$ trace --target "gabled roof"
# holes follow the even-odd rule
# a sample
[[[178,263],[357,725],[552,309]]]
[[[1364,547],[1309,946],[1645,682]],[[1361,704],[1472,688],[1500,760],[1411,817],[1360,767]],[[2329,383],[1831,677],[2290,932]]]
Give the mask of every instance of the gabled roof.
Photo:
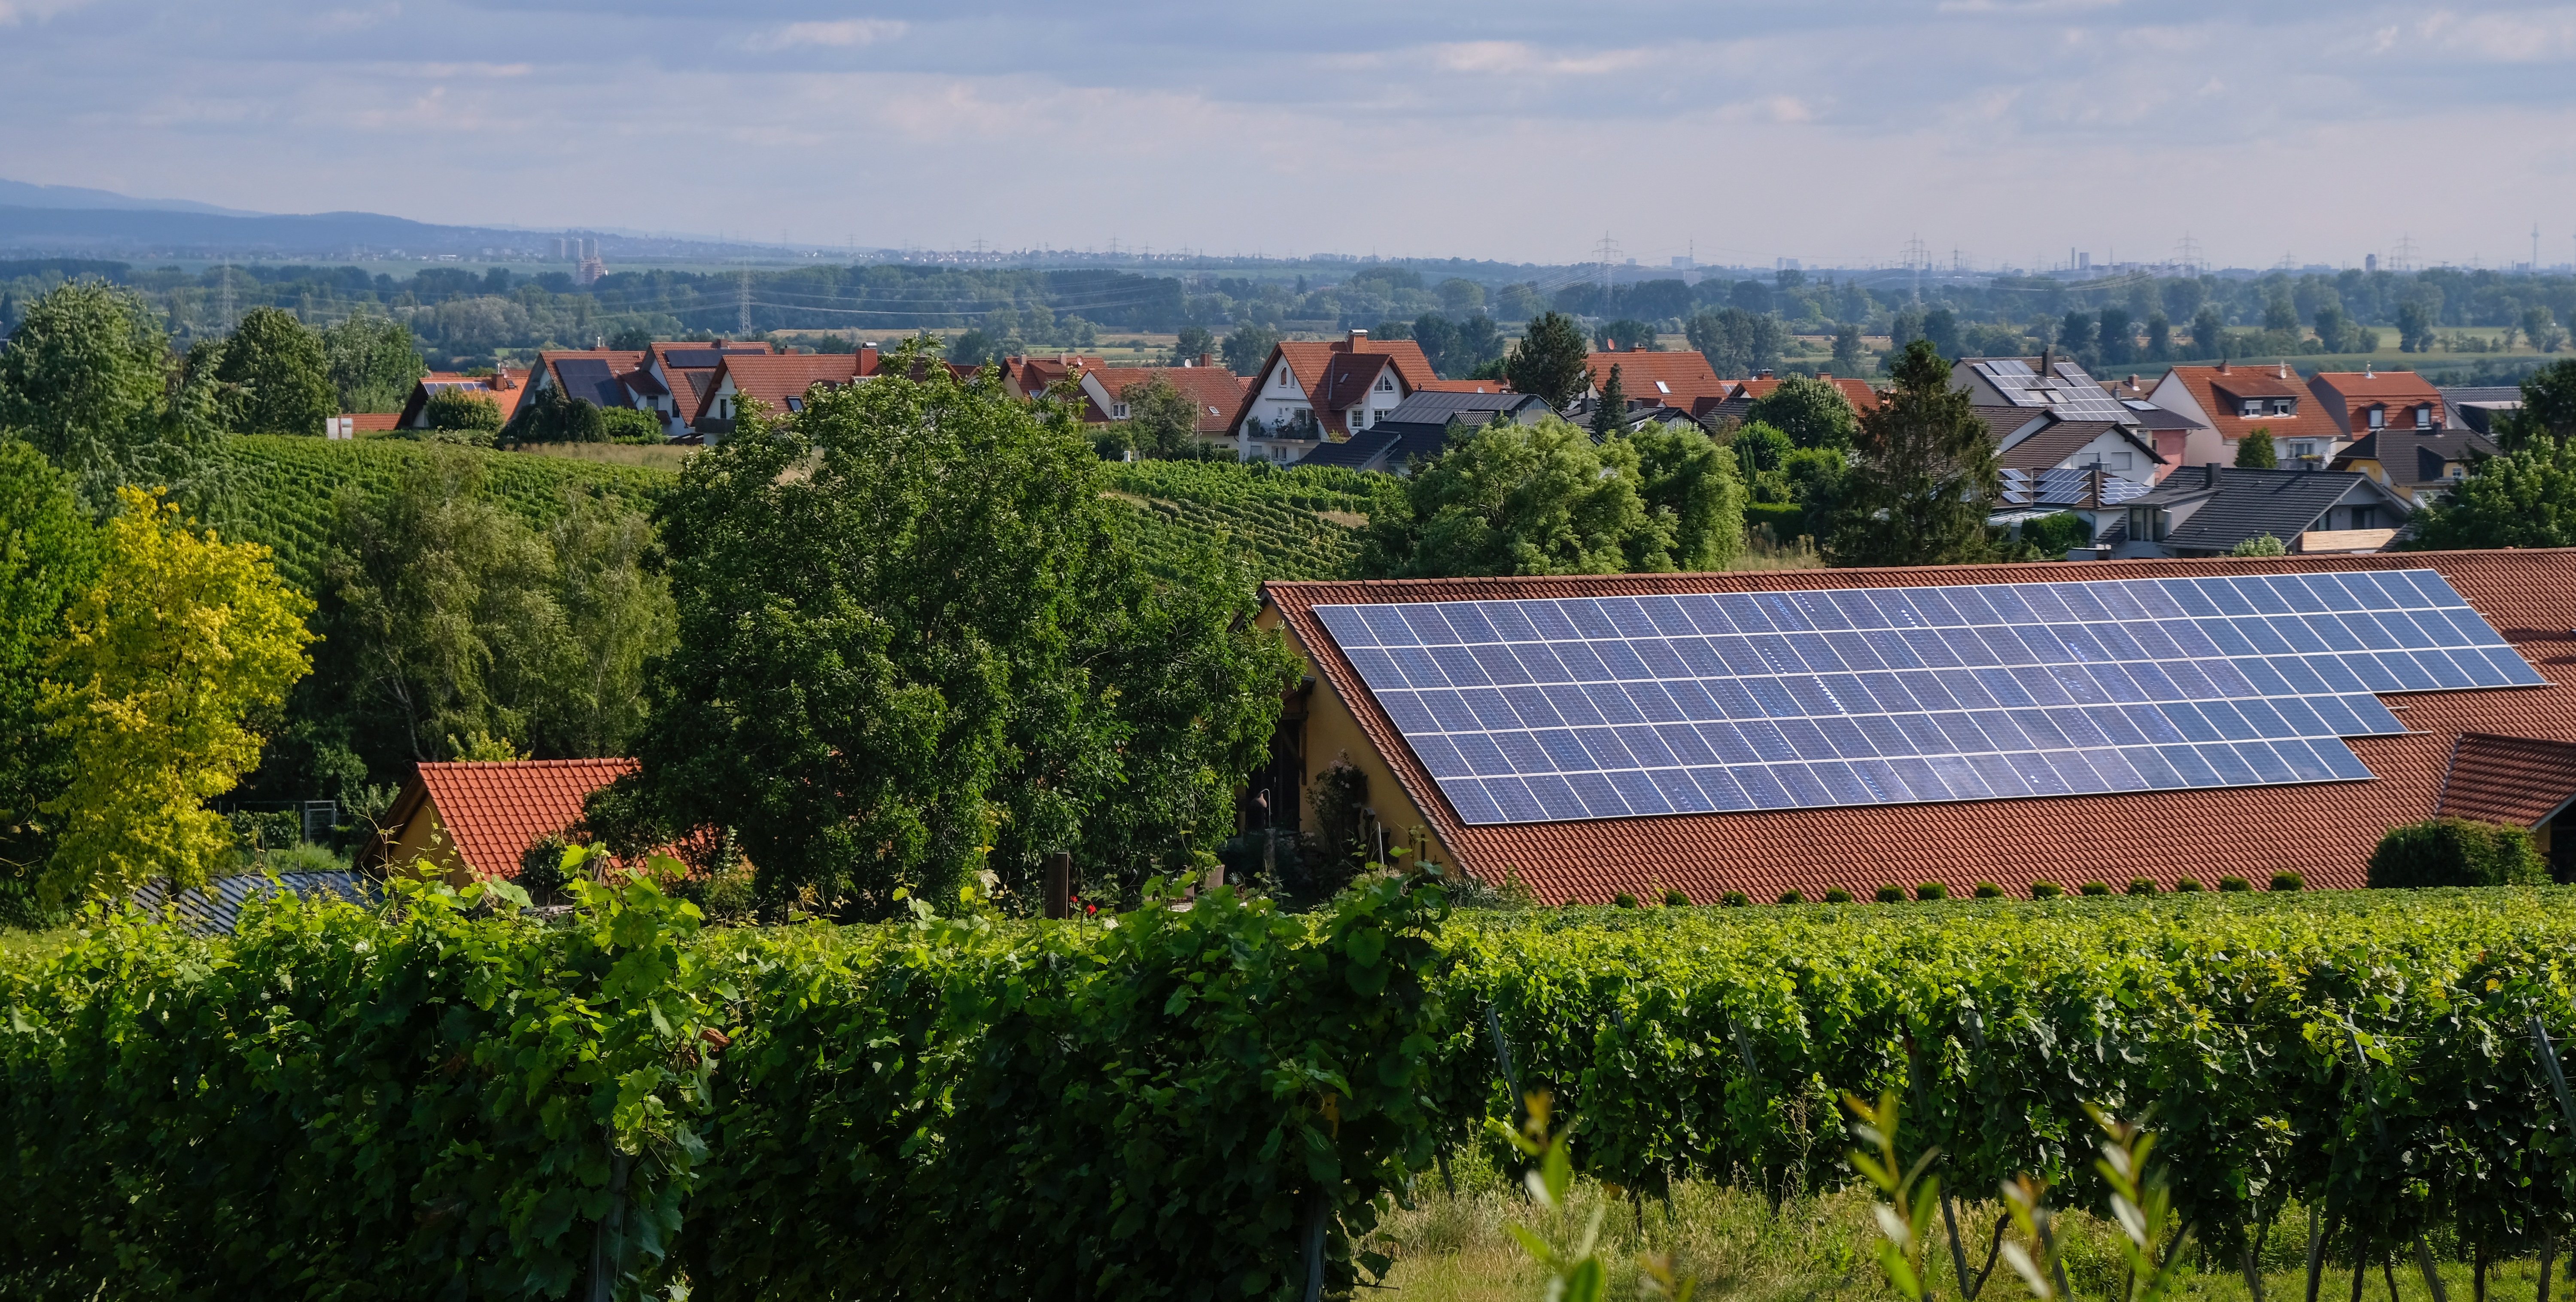
[[[389,834],[380,838],[376,854],[398,838],[399,830],[430,805],[471,875],[479,879],[516,876],[527,848],[580,820],[587,796],[639,767],[631,758],[487,762],[426,762],[419,764],[385,824]]]
[[[647,355],[644,351],[610,350],[572,350],[568,351],[544,351],[539,354],[539,369],[547,372],[567,397],[584,399],[603,407],[628,407],[620,377],[641,367]]]
[[[2435,815],[2531,828],[2554,816],[2576,798],[2576,742],[2482,733],[2463,733],[2457,738],[2434,811]]]
[[[1986,424],[1999,445],[2025,428],[2046,423],[2051,418],[2046,408],[1980,405],[1973,408],[1977,417]]]
[[[2231,443],[2258,428],[2267,429],[2276,441],[2292,438],[2334,439],[2344,436],[2339,426],[2324,411],[2293,370],[2286,378],[2279,373],[2286,367],[2225,363],[2220,366],[2179,366],[2172,368],[2169,379],[2187,391],[2206,416],[2209,425]],[[2293,415],[2240,416],[2238,398],[2298,398]]]
[[[2054,420],[2004,450],[1999,457],[1999,467],[2035,472],[2053,469],[2105,435],[2115,436],[2144,455],[2150,466],[2164,461],[2152,445],[2112,422]]]
[[[454,372],[430,372],[418,380],[401,413],[387,426],[374,426],[364,423],[370,418],[361,416],[358,429],[417,427],[424,414],[427,402],[434,393],[449,389],[466,390],[493,401],[500,410],[505,425],[528,392],[528,371],[502,367],[486,378]]]
[[[2374,369],[2363,372],[2318,372],[2310,377],[2310,389],[2322,386],[2343,395],[2347,400],[2359,405],[2375,402],[2440,402],[2442,392],[2416,372],[2397,370],[2379,372]]]
[[[1382,419],[1388,422],[1427,423],[1442,426],[1453,420],[1463,420],[1471,424],[1487,424],[1496,413],[1509,413],[1517,417],[1525,415],[1534,407],[1542,412],[1546,410],[1544,401],[1536,396],[1506,392],[1471,392],[1428,390],[1412,394]]]
[[[1249,382],[1220,367],[1181,367],[1129,368],[1098,366],[1082,371],[1086,379],[1097,379],[1102,391],[1113,399],[1123,398],[1130,385],[1149,384],[1159,376],[1192,401],[1196,412],[1195,433],[1214,437],[1228,432],[1233,415],[1241,405]],[[1097,423],[1109,419],[1092,398],[1085,420]]]
[[[1733,393],[1733,382],[1718,378],[1705,355],[1695,351],[1657,352],[1638,346],[1625,351],[1591,353],[1587,360],[1591,391],[1597,395],[1607,384],[1614,366],[1619,372],[1625,398],[1689,410],[1700,398],[1714,396],[1722,398]]]
[[[2444,468],[2451,462],[2464,462],[2497,453],[2494,442],[2473,430],[2453,429],[2418,430],[2394,427],[2369,432],[2335,457],[2332,465],[2339,471],[2361,461],[2377,461],[2391,484],[2411,486],[2445,479]]]
[[[729,381],[738,400],[758,400],[775,415],[789,414],[788,399],[800,399],[815,384],[846,384],[861,377],[862,354],[792,354],[761,356],[727,355],[708,384],[692,419],[704,419],[711,413],[719,391]]]
[[[1370,340],[1364,331],[1353,331],[1346,339],[1330,341],[1283,341],[1275,345],[1252,381],[1245,386],[1239,406],[1227,423],[1229,430],[1242,424],[1259,392],[1258,388],[1284,360],[1320,425],[1329,434],[1347,434],[1347,422],[1342,412],[1372,386],[1382,367],[1392,367],[1407,394],[1421,389],[1438,378],[1415,340]]]
[[[2576,745],[2576,568],[2576,550],[2501,551],[1581,577],[1266,583],[1262,591],[1430,826],[1429,832],[1466,870],[1495,882],[1513,872],[1547,904],[1673,886],[1704,902],[1736,888],[1765,900],[1794,887],[1812,899],[1837,886],[1863,895],[1882,882],[1944,881],[1956,894],[1982,879],[2022,894],[2037,879],[2067,885],[2189,875],[2208,885],[2229,874],[2259,881],[2279,870],[2302,871],[2311,887],[2362,887],[2366,860],[2385,828],[2422,819],[2432,810],[2457,736],[2472,732],[2517,734]],[[1312,611],[1315,605],[1929,586],[2412,568],[2434,568],[2555,686],[2404,695],[2406,734],[2356,738],[2348,744],[2375,777],[2369,781],[1934,804],[1899,804],[1530,824],[1464,825]]]
[[[2359,486],[2404,514],[2413,505],[2361,474],[2329,471],[2185,466],[2168,476],[2156,490],[2130,501],[2132,506],[2165,505],[2209,498],[2185,520],[2178,523],[2163,543],[2181,551],[2227,551],[2240,542],[2267,534],[2288,543],[2312,528],[2319,517]]]

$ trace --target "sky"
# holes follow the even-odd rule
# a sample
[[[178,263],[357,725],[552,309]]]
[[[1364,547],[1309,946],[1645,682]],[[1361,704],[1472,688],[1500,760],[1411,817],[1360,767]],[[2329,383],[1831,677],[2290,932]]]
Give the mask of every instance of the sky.
[[[262,1],[0,0],[0,176],[273,212],[365,210],[442,223],[618,227],[857,247],[1134,249],[1587,261],[1608,241],[1639,263],[1895,265],[1915,239],[1938,264],[1982,268],[2175,258],[2187,236],[2205,265],[2358,264],[2366,254],[2495,267],[2530,259],[2535,221],[2544,266],[2576,260],[2576,6],[2294,4],[2263,0],[1954,0],[1785,4],[1416,0],[1412,3],[851,4],[689,0],[353,0],[340,6]]]

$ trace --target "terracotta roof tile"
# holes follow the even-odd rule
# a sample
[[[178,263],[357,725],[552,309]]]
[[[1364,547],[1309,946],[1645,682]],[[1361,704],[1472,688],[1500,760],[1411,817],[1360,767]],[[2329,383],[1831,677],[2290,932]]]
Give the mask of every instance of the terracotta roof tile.
[[[1410,340],[1374,340],[1358,334],[1352,338],[1328,341],[1284,341],[1277,344],[1256,373],[1256,379],[1269,377],[1277,363],[1284,360],[1327,436],[1345,436],[1349,433],[1343,411],[1348,399],[1335,396],[1346,389],[1363,394],[1377,376],[1377,363],[1365,359],[1383,357],[1394,367],[1407,395],[1438,379],[1417,342]],[[1237,427],[1249,414],[1257,393],[1251,384],[1245,385],[1240,404],[1225,425],[1228,430]],[[1357,365],[1346,364],[1354,356],[1363,360]]]
[[[2176,366],[2169,375],[2189,392],[2211,424],[2230,444],[2258,427],[2268,430],[2276,442],[2293,438],[2337,439],[2343,433],[2293,370],[2285,377],[2280,366],[2251,365],[2240,367],[2230,364],[2226,370],[2211,366]],[[2296,398],[2294,414],[2243,416],[2238,399],[2271,398]]]
[[[417,765],[418,778],[464,862],[476,878],[515,877],[526,849],[545,838],[565,830],[582,816],[585,798],[637,767],[636,760],[619,758],[488,762],[428,762]]]
[[[1592,390],[1596,396],[1608,381],[1613,366],[1619,370],[1623,392],[1627,399],[1691,410],[1701,398],[1732,396],[1734,382],[1718,378],[1704,355],[1695,351],[1663,352],[1632,349],[1627,351],[1590,353],[1587,362]]]
[[[1468,871],[1496,879],[1513,870],[1544,900],[1605,902],[1615,893],[1669,885],[1704,901],[1738,888],[1765,900],[1793,887],[1813,897],[1837,885],[1863,895],[1881,883],[1945,882],[1955,892],[1991,880],[2019,894],[2043,878],[2071,887],[2089,880],[2263,878],[2278,870],[2299,870],[2314,887],[2361,887],[2368,855],[2385,828],[2430,816],[2456,739],[2465,733],[2511,734],[2576,744],[2576,550],[2509,550],[2251,559],[2166,560],[1593,577],[1267,583],[1266,593],[1442,842]],[[2169,576],[2428,567],[2438,571],[2557,686],[2391,696],[2412,732],[2350,741],[2376,781],[2131,794],[1615,819],[1574,823],[1468,826],[1458,818],[1311,612],[1319,604],[2075,581]]]
[[[2554,815],[2576,797],[2576,742],[2466,732],[2458,737],[2435,809],[2436,814],[2531,828]]]

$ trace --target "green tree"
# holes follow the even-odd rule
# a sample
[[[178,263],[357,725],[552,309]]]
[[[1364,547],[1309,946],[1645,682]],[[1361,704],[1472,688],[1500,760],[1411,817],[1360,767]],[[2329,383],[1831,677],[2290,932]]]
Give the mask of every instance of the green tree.
[[[670,650],[676,634],[676,617],[667,576],[659,571],[658,539],[648,516],[603,493],[573,490],[544,540],[551,556],[550,588],[562,635],[544,662],[547,670],[528,712],[533,716],[533,751],[540,757],[603,757],[628,755],[646,720],[646,664]]]
[[[2576,546],[2576,441],[2541,440],[2483,460],[2455,488],[2416,515],[2416,546],[2428,549],[2542,548]]]
[[[1605,323],[1596,337],[1603,351],[1626,351],[1640,345],[1652,352],[1658,347],[1656,330],[1650,323],[1632,318],[1625,318]]]
[[[1746,412],[1746,421],[1765,423],[1787,435],[1796,446],[1807,448],[1850,448],[1859,417],[1839,389],[1829,381],[1794,374],[1784,378],[1770,393],[1755,401]]]
[[[2501,445],[2509,449],[2545,442],[2564,443],[2576,438],[2576,358],[2552,363],[2528,376],[2521,384],[2522,408],[2505,422],[2499,432]]]
[[[2147,334],[2146,353],[2148,361],[2161,363],[2173,361],[2174,351],[2170,319],[2160,310],[2150,314],[2147,320]]]
[[[42,808],[57,835],[41,887],[47,900],[120,898],[157,874],[184,886],[201,883],[232,849],[230,827],[204,803],[230,789],[258,764],[262,739],[253,724],[283,705],[289,689],[308,671],[306,617],[313,604],[273,572],[266,548],[190,531],[167,504],[138,488],[120,489],[120,513],[106,524],[100,579],[71,605],[68,631],[50,665],[46,708],[69,743],[71,782]]]
[[[1862,376],[1866,364],[1861,327],[1856,322],[1845,322],[1836,328],[1832,348],[1832,365],[1836,374],[1844,376]]]
[[[78,503],[71,479],[23,440],[0,439],[0,736],[10,740],[0,747],[0,926],[25,918],[33,872],[44,860],[52,843],[38,808],[59,794],[70,778],[67,739],[48,728],[42,710],[41,673],[68,628],[67,613],[75,596],[92,586],[101,564],[99,536]]]
[[[503,425],[503,417],[498,402],[486,394],[455,386],[447,386],[434,390],[423,407],[429,430],[448,433],[479,433],[487,436],[479,441],[487,446]]]
[[[1515,344],[1506,361],[1505,370],[1514,391],[1535,395],[1554,409],[1563,409],[1593,384],[1588,367],[1589,349],[1581,329],[1571,317],[1549,310],[1531,319],[1522,339]]]
[[[326,420],[334,413],[336,398],[322,339],[285,309],[266,306],[251,309],[217,350],[213,376],[234,393],[226,412],[235,432],[322,436]]]
[[[2553,353],[2563,346],[2565,335],[2558,327],[2550,307],[2544,304],[2527,307],[2520,317],[2519,327],[2532,347],[2546,353]]]
[[[2388,829],[2368,863],[2368,885],[2373,888],[2470,887],[2547,885],[2551,879],[2546,862],[2534,848],[2528,831],[2520,827],[2453,818],[2445,818]]]
[[[1211,354],[1217,347],[1215,335],[1204,326],[1193,324],[1184,326],[1178,331],[1171,361],[1172,365],[1192,364],[1203,355]]]
[[[2294,334],[2299,328],[2299,316],[2294,304],[2288,294],[2276,293],[2266,301],[2261,328],[2267,333],[2283,335]]]
[[[1583,428],[1552,417],[1532,426],[1501,421],[1452,438],[1440,456],[1417,464],[1405,485],[1408,511],[1373,514],[1361,568],[1378,577],[1442,577],[1483,575],[1596,574],[1675,569],[1673,524],[1649,512],[1640,492],[1643,482],[1636,443],[1620,437],[1596,443]]]
[[[1293,661],[1276,639],[1252,627],[1253,585],[1206,551],[1185,583],[1157,583],[1124,541],[1096,459],[1069,411],[1029,407],[933,366],[908,379],[917,351],[898,351],[880,380],[819,393],[794,423],[748,420],[732,439],[693,458],[659,512],[681,635],[653,672],[651,721],[638,748],[643,772],[597,802],[603,820],[637,837],[704,825],[734,829],[773,907],[805,891],[846,916],[886,916],[899,889],[940,901],[987,865],[1030,894],[1042,854],[1072,851],[1090,881],[1117,881],[1191,862],[1189,848],[1230,831],[1234,785],[1267,755],[1280,692],[1295,681]]]
[[[2235,467],[2253,469],[2275,469],[2278,464],[2276,446],[2267,427],[2256,427],[2239,439],[2234,461]]]
[[[1746,491],[1732,452],[1694,425],[1652,423],[1626,436],[1637,456],[1640,479],[1639,497],[1658,529],[1634,535],[1629,560],[1631,570],[1650,568],[1659,558],[1644,550],[1649,540],[1668,537],[1672,542],[1666,559],[1678,569],[1703,572],[1727,569],[1742,551]]]
[[[2193,317],[2190,332],[2194,351],[2203,358],[2223,358],[2232,355],[2228,347],[2223,319],[2215,307],[2201,307]]]
[[[1737,431],[1730,445],[1737,459],[1739,469],[1748,480],[1755,474],[1780,471],[1786,457],[1797,446],[1783,432],[1765,422],[1756,420],[1747,423]]]
[[[2266,557],[2287,555],[2287,548],[2281,539],[2269,533],[2265,533],[2241,540],[2231,548],[2230,555],[2238,557]]]
[[[1720,377],[1749,377],[1776,367],[1788,341],[1785,329],[1775,316],[1731,306],[1696,314],[1686,323],[1685,335],[1692,348],[1702,353]]]
[[[1627,410],[1627,400],[1624,390],[1621,365],[1613,363],[1607,376],[1601,380],[1601,391],[1593,413],[1590,432],[1596,440],[1608,438],[1624,427]]]
[[[321,331],[330,382],[335,390],[339,411],[353,413],[388,413],[401,411],[418,379],[429,371],[407,326],[390,318],[361,313],[351,316]]]
[[[645,351],[656,341],[651,328],[640,324],[631,324],[619,328],[607,337],[606,346],[611,349],[621,351]]]
[[[1198,409],[1194,401],[1175,387],[1167,377],[1157,374],[1147,381],[1130,384],[1119,395],[1128,408],[1127,431],[1130,445],[1152,458],[1165,459],[1190,456],[1195,450]]]
[[[96,515],[112,510],[120,486],[165,485],[198,506],[219,489],[218,427],[210,387],[193,382],[171,392],[169,344],[146,302],[137,294],[95,282],[72,282],[56,288],[31,303],[0,356],[0,430],[14,430],[73,477],[84,504]]]
[[[2409,300],[2399,305],[2396,322],[2399,335],[2401,352],[2416,353],[2431,351],[2434,334],[2434,327],[2438,319],[2436,311],[2421,300]]]
[[[630,407],[597,408],[602,441],[631,445],[659,445],[668,441],[664,419],[656,413]]]
[[[1268,326],[1248,323],[1239,326],[1225,338],[1221,346],[1221,357],[1227,368],[1240,376],[1251,376],[1261,367],[1282,337],[1278,331]]]
[[[1992,554],[1985,518],[2000,488],[1997,452],[1989,428],[1976,415],[1967,392],[1950,384],[1950,368],[1927,339],[1908,344],[1894,372],[1895,383],[1886,400],[1860,419],[1854,455],[1826,553],[1836,565],[1916,565],[1973,562]]]

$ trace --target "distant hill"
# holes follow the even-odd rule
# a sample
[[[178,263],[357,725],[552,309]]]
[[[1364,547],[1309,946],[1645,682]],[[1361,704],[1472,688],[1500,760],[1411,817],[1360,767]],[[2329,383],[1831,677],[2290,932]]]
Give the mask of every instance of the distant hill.
[[[234,217],[254,217],[266,214],[224,208],[188,200],[135,198],[109,191],[67,186],[41,185],[0,178],[0,206],[34,208],[163,211]]]
[[[359,248],[379,254],[398,249],[407,255],[470,254],[489,247],[535,248],[551,239],[527,233],[430,224],[370,213],[229,216],[214,213],[140,209],[43,207],[0,205],[0,249],[54,252],[260,255],[274,257],[346,257]]]

